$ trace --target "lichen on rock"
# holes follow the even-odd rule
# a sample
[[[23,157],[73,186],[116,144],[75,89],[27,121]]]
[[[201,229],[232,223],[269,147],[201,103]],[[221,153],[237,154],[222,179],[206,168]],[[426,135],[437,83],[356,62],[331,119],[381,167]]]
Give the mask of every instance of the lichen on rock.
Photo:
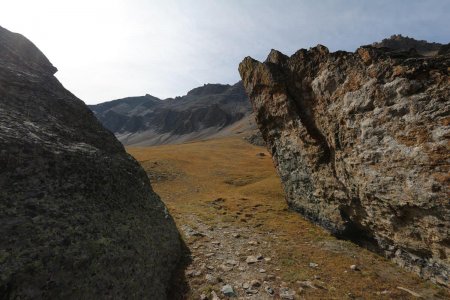
[[[63,87],[53,75],[56,70],[38,48],[22,36],[0,27],[0,299],[91,299],[108,298],[165,299],[170,276],[176,265],[181,253],[179,234],[173,221],[159,197],[153,192],[145,172],[110,132],[103,128],[86,105]]]
[[[241,62],[239,69],[244,85],[252,103],[257,123],[273,159],[284,186],[287,200],[291,207],[335,234],[353,240],[387,256],[406,268],[416,272],[421,276],[449,286],[450,266],[450,190],[449,186],[450,88],[449,70],[450,56],[446,54],[424,57],[413,51],[405,52],[367,46],[361,47],[353,53],[341,51],[330,53],[326,47],[320,45],[309,50],[302,49],[289,57],[275,50],[271,51],[266,61],[262,63],[248,57]]]

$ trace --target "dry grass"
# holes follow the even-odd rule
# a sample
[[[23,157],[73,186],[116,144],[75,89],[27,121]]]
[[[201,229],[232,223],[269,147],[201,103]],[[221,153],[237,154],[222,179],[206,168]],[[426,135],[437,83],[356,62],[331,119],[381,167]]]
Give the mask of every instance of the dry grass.
[[[164,173],[159,179],[152,177],[152,185],[169,208],[179,227],[190,222],[189,215],[196,215],[208,224],[233,223],[242,226],[253,227],[255,231],[272,232],[277,243],[271,244],[271,251],[279,270],[278,276],[294,285],[297,280],[315,280],[323,289],[306,289],[301,296],[306,298],[337,299],[388,299],[392,298],[407,299],[412,296],[396,287],[401,286],[420,293],[426,298],[445,298],[450,296],[448,291],[420,279],[413,274],[406,272],[390,262],[349,242],[337,240],[322,229],[306,221],[298,214],[289,210],[284,200],[282,187],[274,169],[271,158],[264,148],[251,145],[239,138],[226,138],[186,144],[127,149],[144,167],[150,173]],[[348,268],[353,264],[361,266],[361,271],[354,272]],[[309,267],[310,262],[317,262],[319,266],[316,270]],[[225,201],[216,201],[212,206],[211,201],[222,197]],[[266,156],[258,156],[262,151]]]

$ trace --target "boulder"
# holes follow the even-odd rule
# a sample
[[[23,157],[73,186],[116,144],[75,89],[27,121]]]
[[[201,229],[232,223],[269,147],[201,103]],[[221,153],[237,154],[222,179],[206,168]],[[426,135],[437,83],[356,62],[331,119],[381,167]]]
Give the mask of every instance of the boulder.
[[[270,53],[266,61],[262,63],[248,57],[241,62],[239,69],[246,91],[252,103],[257,123],[283,183],[287,201],[291,207],[338,236],[350,239],[392,259],[402,266],[436,282],[448,285],[450,272],[450,188],[449,184],[450,122],[450,58],[448,54],[425,57],[409,52],[393,52],[388,49],[365,46],[352,53],[340,51],[331,54],[326,47],[320,45],[309,50],[302,49],[289,57],[275,50]]]
[[[110,132],[103,128],[85,104],[64,88],[54,75],[57,70],[37,47],[24,37],[0,27],[0,294],[2,299],[80,299],[123,298],[165,299],[169,280],[180,256],[180,241],[177,229],[165,206],[152,188],[145,172]]]

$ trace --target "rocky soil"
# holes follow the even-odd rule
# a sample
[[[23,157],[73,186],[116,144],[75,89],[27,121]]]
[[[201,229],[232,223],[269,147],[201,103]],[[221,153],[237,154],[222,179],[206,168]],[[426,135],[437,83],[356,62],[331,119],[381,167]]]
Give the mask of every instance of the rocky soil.
[[[350,242],[336,239],[326,231],[302,218],[297,212],[287,208],[279,179],[272,164],[271,156],[264,148],[252,145],[239,138],[228,138],[176,145],[171,145],[143,148],[126,148],[138,160],[151,177],[155,189],[167,205],[183,235],[187,248],[184,255],[184,263],[172,289],[171,299],[378,299],[447,299],[450,295],[447,290],[406,271],[384,258]]]
[[[64,88],[53,75],[57,71],[39,49],[24,37],[0,27],[0,299],[165,299],[168,282],[180,257],[181,243],[177,229],[165,206],[153,191],[145,172],[110,132],[104,129],[84,103]]]
[[[289,57],[273,49],[263,64],[247,56],[240,65],[239,70],[256,115],[256,120],[282,180],[289,205],[308,218],[339,236],[350,239],[390,258],[402,266],[438,284],[449,285],[450,267],[450,183],[449,178],[450,122],[450,56],[445,52],[436,56],[424,57],[414,51],[405,52],[367,46],[359,48],[353,53],[339,51],[331,54],[326,47],[320,45],[309,50],[302,49]]]

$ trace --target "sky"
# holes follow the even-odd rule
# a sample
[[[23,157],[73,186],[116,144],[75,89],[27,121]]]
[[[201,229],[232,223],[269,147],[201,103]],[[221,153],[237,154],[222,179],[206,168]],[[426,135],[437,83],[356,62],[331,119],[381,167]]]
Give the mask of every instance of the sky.
[[[190,89],[208,83],[222,83],[233,84],[239,80],[238,67],[240,61],[247,55],[259,60],[264,60],[272,48],[289,55],[301,48],[309,48],[319,44],[327,46],[331,51],[342,50],[354,51],[358,46],[372,43],[398,33],[419,39],[443,43],[450,43],[450,0],[299,0],[111,0],[0,0],[0,26],[24,35],[40,48],[58,70],[56,75],[65,87],[89,105],[124,97],[150,94],[163,99],[186,94]]]

